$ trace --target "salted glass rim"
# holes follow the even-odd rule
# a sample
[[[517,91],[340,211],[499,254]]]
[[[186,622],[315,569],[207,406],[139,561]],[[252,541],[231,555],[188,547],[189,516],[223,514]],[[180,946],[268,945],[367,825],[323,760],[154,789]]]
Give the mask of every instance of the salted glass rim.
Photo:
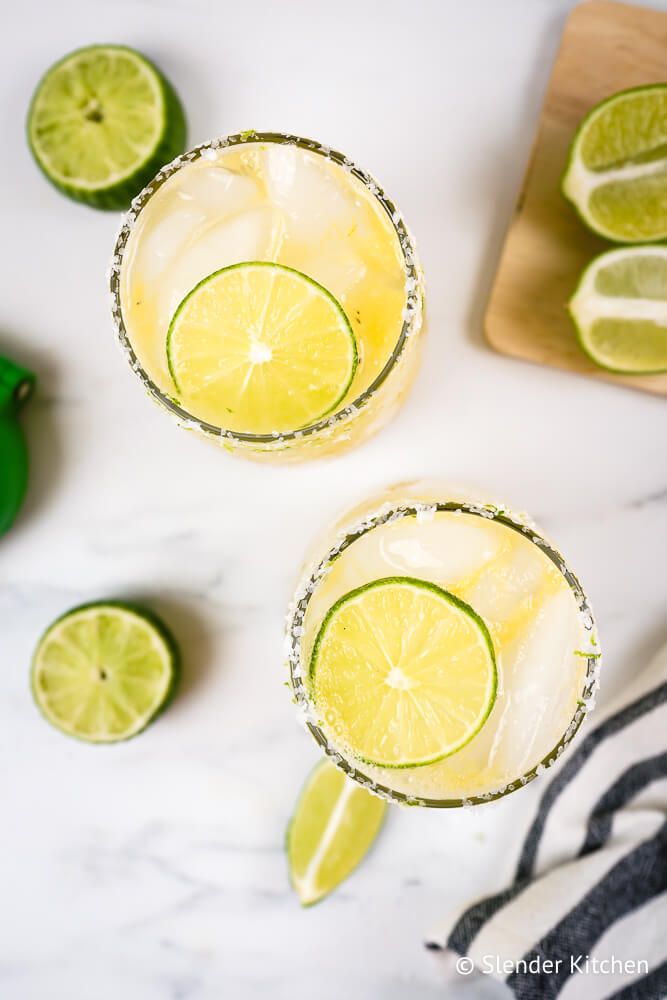
[[[239,443],[265,445],[299,441],[346,422],[368,403],[384,383],[402,356],[409,338],[420,331],[422,316],[422,273],[414,242],[397,207],[373,177],[343,154],[314,140],[279,132],[259,132],[251,130],[204,142],[185,152],[163,167],[133,200],[116,239],[109,276],[113,320],[118,341],[132,369],[140,379],[147,391],[178,420],[207,434]],[[202,420],[184,408],[158,387],[145,370],[133,346],[123,318],[120,289],[123,259],[131,232],[138,217],[155,192],[180,169],[201,158],[207,158],[218,150],[252,143],[273,143],[277,145],[293,145],[325,157],[342,167],[363,184],[379,204],[389,219],[399,242],[405,275],[405,295],[402,326],[396,343],[385,365],[368,387],[354,399],[341,408],[311,424],[291,431],[255,434],[230,430]]]
[[[493,504],[483,505],[459,501],[393,503],[387,500],[376,513],[365,517],[344,532],[299,586],[287,623],[287,656],[291,687],[298,707],[311,734],[332,762],[347,775],[382,797],[400,804],[442,808],[455,808],[481,804],[502,798],[524,786],[553,765],[573,739],[587,714],[594,706],[594,693],[599,686],[600,655],[595,621],[589,601],[578,579],[563,557],[539,532],[530,520]],[[559,741],[537,764],[502,787],[490,792],[465,797],[440,799],[401,792],[375,781],[346,758],[327,737],[317,722],[305,680],[306,665],[302,668],[301,650],[305,616],[310,599],[333,562],[358,539],[378,527],[408,517],[417,517],[431,511],[469,514],[496,521],[527,538],[545,554],[565,579],[577,603],[579,621],[596,651],[577,651],[587,659],[586,672],[575,712]]]

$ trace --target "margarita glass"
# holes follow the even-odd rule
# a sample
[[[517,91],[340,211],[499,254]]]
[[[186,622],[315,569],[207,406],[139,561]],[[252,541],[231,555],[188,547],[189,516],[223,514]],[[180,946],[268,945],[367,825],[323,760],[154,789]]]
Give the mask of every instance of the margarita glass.
[[[577,579],[563,559],[527,517],[434,484],[418,483],[397,486],[355,508],[325,534],[309,558],[288,612],[286,643],[291,686],[301,716],[321,748],[351,777],[394,802],[437,807],[458,807],[496,799],[520,788],[556,761],[573,737],[594,701],[600,655],[590,605]],[[422,701],[416,714],[413,695],[422,698],[421,684],[430,682],[423,664],[435,662],[427,647],[434,633],[424,630],[422,604],[444,593],[449,603],[440,605],[460,615],[469,631],[485,635],[493,651],[486,659],[494,670],[489,696],[458,746],[427,762],[405,765],[402,740],[413,736],[405,719],[438,723],[441,704]],[[463,705],[471,693],[472,655],[482,655],[468,635],[462,652],[453,653],[453,633],[440,633],[437,668],[446,670],[432,686],[438,697],[447,686],[454,725],[468,724],[464,707],[457,711],[459,688]],[[418,595],[420,611],[395,618],[395,637],[376,628],[377,595],[398,581],[413,602]],[[321,683],[318,657],[341,610],[352,609],[327,651],[335,666]],[[374,730],[386,758],[357,748]],[[358,667],[370,649],[368,659],[374,661],[372,699],[365,688],[369,674]],[[368,611],[358,599],[375,593],[375,611]],[[351,745],[349,733],[356,733],[357,746]]]
[[[416,372],[423,305],[423,280],[414,245],[399,211],[371,177],[341,154],[310,140],[282,134],[249,132],[203,144],[166,165],[135,200],[117,239],[110,275],[114,324],[126,357],[151,397],[181,424],[230,450],[255,458],[284,459],[305,458],[360,441],[383,425],[399,408]],[[213,421],[209,411],[188,404],[179,392],[167,352],[167,336],[179,305],[208,275],[244,262],[277,264],[297,271],[319,285],[343,310],[356,343],[355,365],[335,407],[307,424],[256,433],[234,425],[234,419]],[[253,377],[271,353],[263,344],[253,344],[250,356]],[[231,361],[221,356],[211,365],[211,377]],[[311,382],[318,378],[315,365]]]

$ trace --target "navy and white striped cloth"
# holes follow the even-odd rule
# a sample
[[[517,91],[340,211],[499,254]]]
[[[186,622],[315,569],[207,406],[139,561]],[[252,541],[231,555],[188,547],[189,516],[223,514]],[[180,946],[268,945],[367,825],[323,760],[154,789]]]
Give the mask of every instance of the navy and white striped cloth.
[[[487,973],[503,981],[518,1000],[609,1000],[663,1000],[667,995],[667,646],[611,706],[595,715],[570,752],[543,781],[544,787],[537,811],[523,842],[514,881],[508,888],[473,905],[439,929],[426,944],[437,953],[447,977],[461,982],[460,970]]]

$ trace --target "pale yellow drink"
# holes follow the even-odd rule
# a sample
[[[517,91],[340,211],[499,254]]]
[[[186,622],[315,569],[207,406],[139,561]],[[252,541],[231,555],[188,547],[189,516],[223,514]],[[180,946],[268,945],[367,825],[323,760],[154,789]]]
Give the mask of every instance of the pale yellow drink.
[[[122,342],[148,389],[176,416],[232,448],[277,457],[299,457],[315,448],[328,449],[370,433],[388,418],[400,402],[414,373],[422,311],[421,275],[411,241],[398,212],[372,180],[339,155],[306,140],[248,134],[201,147],[167,167],[143,195],[120,236],[112,272],[112,288],[116,296],[115,313]],[[339,301],[353,329],[359,360],[351,385],[335,412],[310,427],[294,427],[291,433],[250,435],[232,424],[211,427],[208,415],[190,411],[179,396],[168,367],[166,342],[169,325],[180,302],[203,278],[226,266],[253,261],[275,262],[300,271],[326,288]]]
[[[288,651],[292,685],[305,719],[316,737],[342,766],[395,799],[429,805],[458,805],[494,798],[520,787],[555,760],[575,732],[589,707],[597,680],[599,653],[592,615],[581,587],[558,553],[543,538],[531,522],[493,505],[481,505],[436,485],[418,484],[396,487],[353,510],[325,535],[307,565],[288,616]],[[313,699],[309,672],[314,643],[328,612],[342,596],[371,582],[392,577],[413,578],[435,584],[468,603],[487,625],[495,650],[498,674],[497,694],[489,716],[468,744],[438,762],[414,767],[374,767],[356,757],[353,749],[341,743]],[[396,668],[387,652],[386,690],[395,680]],[[416,624],[408,620],[396,623],[400,632],[406,636]],[[362,692],[349,691],[347,696],[354,700]]]

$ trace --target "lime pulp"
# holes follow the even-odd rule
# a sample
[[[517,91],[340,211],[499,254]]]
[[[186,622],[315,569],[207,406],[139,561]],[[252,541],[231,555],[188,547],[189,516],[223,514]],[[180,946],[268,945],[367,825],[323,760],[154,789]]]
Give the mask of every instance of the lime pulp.
[[[33,697],[47,720],[64,733],[92,743],[112,743],[130,738],[145,728],[166,705],[174,690],[178,674],[179,654],[174,640],[164,623],[152,613],[132,605],[116,602],[99,602],[74,608],[53,623],[38,643],[33,659],[31,680]]]
[[[40,169],[57,188],[70,197],[98,208],[127,209],[131,200],[152,178],[159,168],[183,151],[186,137],[185,117],[179,99],[171,85],[157,68],[141,54],[127,47],[115,45],[93,45],[71,53],[49,68],[37,86],[28,112],[27,131],[30,148]]]

